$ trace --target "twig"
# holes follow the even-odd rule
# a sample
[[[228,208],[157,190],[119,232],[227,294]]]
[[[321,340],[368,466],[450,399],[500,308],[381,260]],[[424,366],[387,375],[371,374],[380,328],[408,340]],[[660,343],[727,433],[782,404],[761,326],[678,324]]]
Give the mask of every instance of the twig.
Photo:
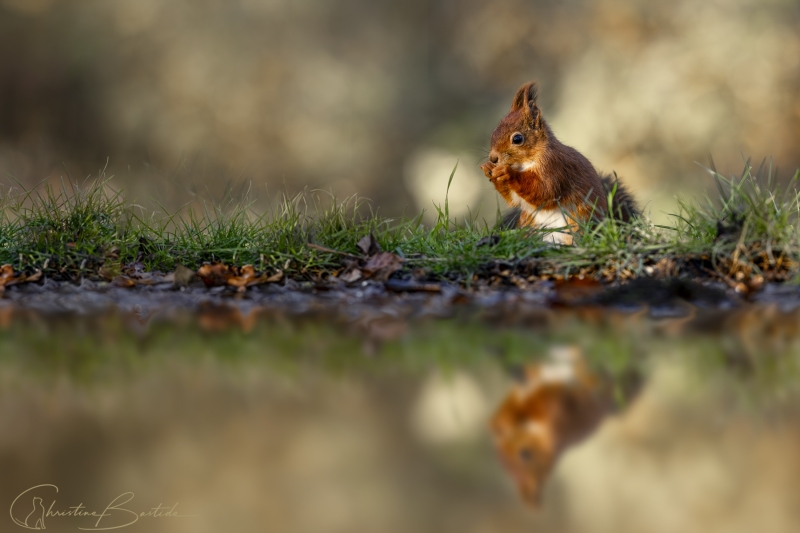
[[[307,247],[323,252],[336,254],[355,259],[364,259],[364,257],[336,250],[318,245],[311,243],[307,243]]]
[[[706,267],[701,267],[702,270],[714,277],[720,280],[730,287],[731,289],[736,290],[738,284],[733,280],[726,276],[714,270],[710,269]]]

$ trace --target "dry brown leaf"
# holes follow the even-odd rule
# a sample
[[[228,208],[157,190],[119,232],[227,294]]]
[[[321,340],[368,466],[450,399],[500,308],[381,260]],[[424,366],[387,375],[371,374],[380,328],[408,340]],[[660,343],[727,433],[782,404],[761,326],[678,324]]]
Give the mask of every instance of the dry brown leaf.
[[[42,274],[41,270],[36,270],[33,274],[27,275],[22,274],[15,276],[13,268],[9,263],[4,265],[0,266],[0,292],[1,294],[6,286],[28,282],[33,282],[38,280],[41,278]]]
[[[382,250],[380,246],[372,233],[360,239],[357,244],[357,248],[366,256],[372,256],[381,252]]]
[[[216,264],[203,264],[197,272],[197,274],[208,287],[212,287],[226,285],[229,279],[235,275],[230,271],[230,267],[220,263]]]
[[[396,254],[389,252],[382,252],[370,257],[366,264],[362,269],[363,274],[377,281],[387,281],[390,275],[401,268],[403,259]]]
[[[124,288],[129,288],[134,286],[137,284],[136,281],[126,276],[119,275],[113,278],[112,283],[116,286]]]
[[[13,267],[9,264],[5,264],[0,267],[0,286],[4,286],[7,284],[13,284],[9,282],[11,282],[14,278],[14,274]]]
[[[41,270],[37,269],[33,274],[31,274],[24,278],[23,282],[34,282],[39,280],[42,276],[43,275]]]
[[[227,284],[236,287],[244,287],[253,282],[257,279],[255,270],[252,265],[246,265],[239,269],[238,275],[233,275],[227,278]]]
[[[274,283],[278,282],[282,280],[284,276],[284,274],[282,270],[278,269],[276,273],[270,276],[268,276],[264,282],[267,283]]]
[[[362,272],[359,268],[355,267],[352,268],[348,267],[345,271],[338,276],[341,280],[347,283],[351,283],[357,281],[363,277]]]
[[[267,283],[272,283],[280,281],[283,277],[283,273],[280,269],[274,274],[270,276],[265,273],[259,276],[252,265],[246,265],[238,269],[238,275],[228,278],[227,283],[232,286],[243,288],[249,286]]]

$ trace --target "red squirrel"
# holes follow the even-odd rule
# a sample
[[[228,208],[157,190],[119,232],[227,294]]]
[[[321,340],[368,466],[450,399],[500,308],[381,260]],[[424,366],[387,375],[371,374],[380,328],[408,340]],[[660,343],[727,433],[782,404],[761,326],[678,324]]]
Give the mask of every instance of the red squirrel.
[[[492,134],[489,159],[480,167],[507,203],[518,211],[517,227],[569,228],[573,233],[578,227],[578,223],[593,220],[601,220],[610,214],[616,219],[627,222],[640,214],[631,196],[615,177],[599,174],[587,158],[573,148],[565,145],[558,140],[545,120],[537,103],[537,84],[532,82],[524,85],[517,91],[508,114],[502,119]],[[572,233],[553,233],[550,239],[565,244],[572,244]],[[614,192],[611,211],[607,198]]]

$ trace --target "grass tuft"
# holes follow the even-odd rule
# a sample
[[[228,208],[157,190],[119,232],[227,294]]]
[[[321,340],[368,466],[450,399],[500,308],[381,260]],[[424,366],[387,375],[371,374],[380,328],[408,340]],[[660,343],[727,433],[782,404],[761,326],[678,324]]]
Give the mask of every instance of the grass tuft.
[[[0,264],[10,263],[18,270],[42,269],[46,275],[62,279],[97,276],[133,264],[150,271],[172,271],[178,263],[194,269],[209,261],[238,265],[252,264],[259,270],[280,269],[295,279],[320,280],[340,272],[343,254],[361,254],[355,245],[362,236],[373,234],[382,248],[406,259],[401,274],[471,283],[475,279],[510,285],[577,274],[610,281],[646,276],[686,275],[721,278],[735,287],[759,280],[785,281],[799,276],[798,219],[800,200],[797,189],[800,170],[787,183],[779,183],[770,163],[764,162],[755,171],[748,163],[740,176],[725,178],[712,167],[705,169],[718,186],[718,196],[698,202],[681,201],[672,226],[655,226],[644,217],[629,224],[610,219],[580,228],[571,247],[546,244],[548,230],[506,229],[472,215],[461,220],[451,219],[449,201],[437,207],[437,221],[429,226],[422,223],[422,217],[392,219],[379,216],[365,199],[354,196],[343,200],[319,193],[285,197],[275,210],[258,214],[250,203],[231,200],[199,209],[187,208],[171,213],[161,208],[149,210],[128,202],[105,176],[80,186],[62,182],[60,188],[46,184],[31,190],[10,186],[0,194]]]

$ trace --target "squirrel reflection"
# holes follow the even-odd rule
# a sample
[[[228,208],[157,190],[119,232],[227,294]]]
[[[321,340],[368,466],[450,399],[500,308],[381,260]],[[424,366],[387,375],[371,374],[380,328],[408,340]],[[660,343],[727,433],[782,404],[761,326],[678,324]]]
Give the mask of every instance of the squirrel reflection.
[[[625,398],[633,398],[638,391],[640,380],[636,376],[621,383],[593,372],[587,367],[579,349],[566,347],[554,351],[546,362],[524,366],[520,382],[514,385],[497,409],[490,422],[496,448],[504,467],[514,480],[524,501],[534,507],[539,507],[544,485],[562,453],[595,431],[604,418],[618,410],[618,403],[615,399],[615,390],[621,390]]]

